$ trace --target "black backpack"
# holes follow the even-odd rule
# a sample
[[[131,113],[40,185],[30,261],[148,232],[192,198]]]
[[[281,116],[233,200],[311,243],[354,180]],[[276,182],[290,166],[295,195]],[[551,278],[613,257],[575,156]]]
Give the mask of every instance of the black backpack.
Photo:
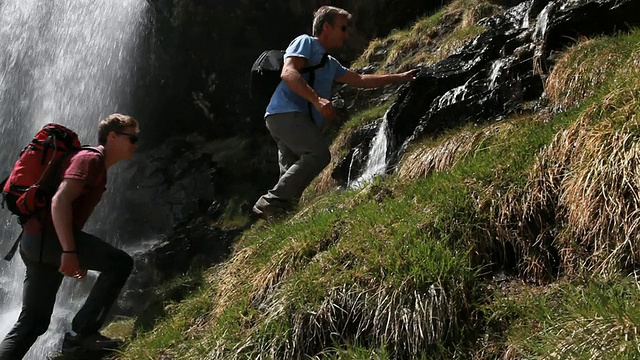
[[[284,57],[285,51],[281,50],[266,50],[258,57],[252,66],[250,76],[250,95],[256,106],[262,110],[266,108],[276,88],[281,80],[280,76],[284,63]],[[324,53],[321,60],[317,65],[305,67],[299,72],[304,73],[309,73],[309,79],[308,84],[313,88],[315,77],[315,70],[322,68],[327,62],[328,58],[328,54]],[[311,105],[309,102],[309,109],[311,112]]]

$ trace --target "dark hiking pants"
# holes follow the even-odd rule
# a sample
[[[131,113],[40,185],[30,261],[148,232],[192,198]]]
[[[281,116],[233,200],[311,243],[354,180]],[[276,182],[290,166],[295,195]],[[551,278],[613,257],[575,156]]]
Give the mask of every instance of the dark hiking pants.
[[[61,249],[58,240],[54,237],[41,239],[39,235],[25,235],[21,243],[21,255],[26,267],[26,274],[23,286],[23,305],[17,321],[0,345],[0,360],[21,360],[39,336],[48,329],[58,289],[64,276],[59,272]],[[102,326],[109,310],[117,298],[133,268],[133,260],[128,254],[87,233],[78,232],[75,239],[81,268],[101,272],[84,304],[73,319],[72,330],[83,335],[97,332]]]

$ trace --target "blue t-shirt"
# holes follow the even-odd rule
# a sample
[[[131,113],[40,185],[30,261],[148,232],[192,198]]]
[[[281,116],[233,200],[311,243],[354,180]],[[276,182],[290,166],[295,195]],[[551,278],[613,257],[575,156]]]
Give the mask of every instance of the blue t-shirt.
[[[291,90],[284,81],[281,80],[274,93],[266,110],[265,116],[281,113],[292,112],[308,112],[308,101]],[[291,56],[302,57],[308,60],[305,67],[316,65],[320,63],[323,55],[326,51],[318,40],[308,35],[301,35],[294,39],[287,48],[284,55],[285,59]],[[334,79],[343,75],[349,70],[341,65],[336,59],[329,55],[327,62],[322,68],[315,70],[314,88],[317,94],[324,98],[331,99],[332,89]],[[321,115],[312,105],[314,121],[320,126],[324,120]],[[301,76],[308,82],[309,74],[306,73]]]

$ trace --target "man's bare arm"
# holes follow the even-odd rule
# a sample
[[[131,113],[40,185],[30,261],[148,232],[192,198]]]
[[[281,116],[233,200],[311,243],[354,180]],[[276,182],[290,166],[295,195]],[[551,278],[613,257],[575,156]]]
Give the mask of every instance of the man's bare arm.
[[[395,74],[358,74],[352,71],[348,71],[343,75],[337,78],[336,81],[342,83],[361,88],[375,88],[393,84],[406,83],[415,80],[418,70],[414,69],[406,72]]]
[[[53,223],[63,252],[61,256],[61,263],[59,271],[67,276],[76,277],[82,277],[86,271],[82,271],[79,267],[79,263],[76,251],[77,251],[73,230],[73,210],[72,205],[73,201],[81,195],[84,187],[84,181],[73,179],[64,179],[58,188],[52,199],[51,210]]]

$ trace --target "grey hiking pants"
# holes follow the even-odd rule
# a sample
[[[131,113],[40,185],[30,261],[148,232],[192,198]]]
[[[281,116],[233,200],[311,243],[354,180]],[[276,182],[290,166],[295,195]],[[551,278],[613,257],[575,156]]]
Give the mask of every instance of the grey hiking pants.
[[[23,286],[23,305],[17,321],[0,345],[0,360],[13,360],[22,359],[39,336],[47,330],[53,310],[57,292],[64,276],[59,272],[61,249],[59,242],[54,236],[41,238],[41,236],[24,234],[21,244],[20,254],[26,266],[26,274]],[[72,321],[72,329],[79,334],[89,334],[97,332],[102,326],[109,310],[117,298],[133,268],[133,260],[129,255],[94,236],[83,232],[74,234],[81,268],[99,271],[100,274],[85,302]]]
[[[318,174],[329,164],[331,157],[327,143],[322,134],[320,129],[310,118],[308,113],[291,112],[287,113],[275,114],[266,117],[266,125],[277,144],[278,150],[278,159],[280,170],[280,177],[276,185],[258,200],[256,205],[267,206],[285,206],[299,198],[305,189]]]

